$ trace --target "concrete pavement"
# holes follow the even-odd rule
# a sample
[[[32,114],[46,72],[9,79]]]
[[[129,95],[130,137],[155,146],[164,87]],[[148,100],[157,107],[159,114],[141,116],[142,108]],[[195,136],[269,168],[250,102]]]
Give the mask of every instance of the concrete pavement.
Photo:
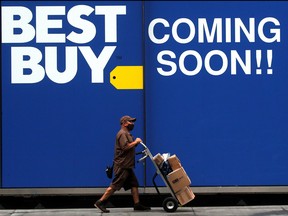
[[[24,209],[6,210],[0,210],[0,216],[99,216],[103,215],[112,216],[147,216],[145,215],[154,216],[179,216],[187,215],[194,216],[288,216],[288,205],[284,205],[282,206],[255,206],[215,207],[179,207],[176,212],[172,213],[168,213],[163,210],[163,208],[155,207],[151,211],[145,212],[136,212],[131,208],[110,208],[110,213],[102,213],[97,209],[93,208],[77,209],[34,209],[28,210]]]

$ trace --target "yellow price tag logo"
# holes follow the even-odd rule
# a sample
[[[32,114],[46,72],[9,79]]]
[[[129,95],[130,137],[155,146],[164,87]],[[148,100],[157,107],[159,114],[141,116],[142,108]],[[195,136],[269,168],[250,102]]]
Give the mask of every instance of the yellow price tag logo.
[[[116,89],[123,90],[139,89],[143,89],[143,66],[118,66],[114,68],[110,74],[110,82]]]

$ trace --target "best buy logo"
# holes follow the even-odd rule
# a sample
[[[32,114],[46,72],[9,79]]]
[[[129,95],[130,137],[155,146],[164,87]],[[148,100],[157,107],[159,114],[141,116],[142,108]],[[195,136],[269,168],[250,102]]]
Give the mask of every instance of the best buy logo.
[[[121,5],[97,6],[93,7],[86,5],[75,5],[67,11],[65,6],[36,6],[34,14],[29,8],[22,6],[2,6],[1,11],[2,15],[1,22],[2,44],[11,44],[11,84],[33,84],[41,82],[46,75],[53,83],[64,84],[71,82],[75,77],[78,71],[78,58],[81,54],[91,71],[91,83],[104,83],[104,70],[109,62],[117,46],[117,20],[123,18],[126,14],[126,6]],[[116,66],[110,75],[110,81],[113,86],[118,89],[143,89],[143,66]],[[100,53],[96,55],[92,47],[85,45],[93,40],[96,35],[96,27],[94,23],[84,18],[89,16],[100,16],[104,17],[104,41],[105,45]],[[66,34],[62,23],[66,19],[71,26],[79,30],[78,32],[72,31]],[[61,71],[58,68],[59,60],[58,51],[59,47],[64,50],[65,55],[61,55],[62,60],[61,64],[65,64],[65,69]],[[66,46],[67,41],[70,43],[77,44],[77,46]],[[32,20],[36,23],[32,26]],[[97,28],[98,31],[103,29]]]

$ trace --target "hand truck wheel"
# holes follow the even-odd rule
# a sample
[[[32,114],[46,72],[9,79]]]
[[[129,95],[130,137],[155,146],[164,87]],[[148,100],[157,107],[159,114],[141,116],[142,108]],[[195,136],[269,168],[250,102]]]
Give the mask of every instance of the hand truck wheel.
[[[178,206],[178,202],[175,198],[171,197],[167,197],[169,198],[165,198],[165,200],[164,200],[162,205],[165,211],[168,212],[175,212],[177,210]]]

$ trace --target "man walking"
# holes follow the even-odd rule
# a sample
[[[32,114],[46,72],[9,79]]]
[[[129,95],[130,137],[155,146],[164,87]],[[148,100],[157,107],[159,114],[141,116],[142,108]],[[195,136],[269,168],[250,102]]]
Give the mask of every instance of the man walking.
[[[134,204],[134,210],[143,211],[150,210],[150,207],[143,206],[139,201],[139,194],[138,190],[139,184],[136,176],[133,169],[135,168],[135,148],[142,140],[139,138],[134,139],[130,132],[133,130],[136,119],[126,115],[121,118],[120,121],[121,128],[117,134],[115,142],[114,159],[114,178],[112,182],[100,199],[93,205],[98,208],[105,213],[109,213],[110,211],[106,209],[104,204],[109,198],[116,190],[120,190],[122,187],[126,190],[131,189],[131,193],[133,198]]]

